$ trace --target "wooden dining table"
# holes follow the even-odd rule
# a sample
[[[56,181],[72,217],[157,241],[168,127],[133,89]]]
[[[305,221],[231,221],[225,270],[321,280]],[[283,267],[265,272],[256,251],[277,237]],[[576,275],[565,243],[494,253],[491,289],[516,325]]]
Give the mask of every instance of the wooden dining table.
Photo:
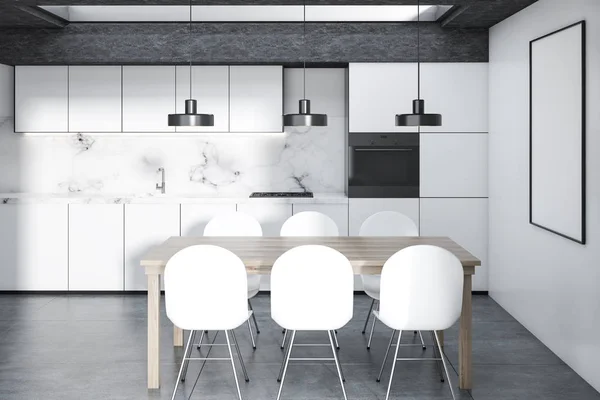
[[[148,389],[156,389],[160,387],[160,311],[159,307],[161,294],[160,277],[164,272],[165,267],[170,258],[181,249],[194,245],[216,245],[232,251],[243,261],[249,274],[269,275],[272,267],[277,258],[288,250],[301,245],[316,244],[334,248],[346,256],[352,265],[355,274],[380,274],[383,266],[389,257],[398,251],[410,246],[419,245],[432,245],[442,247],[453,253],[461,261],[464,271],[464,282],[459,337],[459,388],[464,389],[472,389],[472,276],[475,272],[475,268],[481,264],[479,260],[465,249],[448,237],[171,237],[161,244],[153,247],[142,257],[141,266],[145,269],[148,285],[148,359]],[[183,346],[183,331],[174,326],[174,346]],[[443,334],[439,337],[443,342]]]

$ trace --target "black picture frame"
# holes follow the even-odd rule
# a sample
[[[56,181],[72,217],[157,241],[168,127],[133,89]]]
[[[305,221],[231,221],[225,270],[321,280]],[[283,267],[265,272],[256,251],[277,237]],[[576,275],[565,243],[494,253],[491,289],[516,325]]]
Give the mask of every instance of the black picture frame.
[[[529,136],[529,220],[530,224],[547,231],[585,246],[586,242],[586,59],[586,23],[584,19],[580,21],[564,27],[530,41],[529,48]],[[532,116],[533,112],[533,62],[532,51],[534,43],[566,30],[574,28],[581,26],[581,43],[582,49],[581,53],[582,57],[581,61],[582,75],[581,90],[582,98],[581,155],[581,233],[579,238],[570,236],[547,227],[533,221],[533,162],[532,158],[533,148],[533,120]]]

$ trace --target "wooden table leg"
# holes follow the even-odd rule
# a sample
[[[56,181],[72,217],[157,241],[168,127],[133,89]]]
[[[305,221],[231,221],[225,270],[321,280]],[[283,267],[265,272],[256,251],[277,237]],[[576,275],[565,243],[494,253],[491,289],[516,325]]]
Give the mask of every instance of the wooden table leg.
[[[174,341],[174,347],[182,347],[183,345],[184,338],[183,331],[182,329],[174,325],[174,331],[173,335]]]
[[[463,292],[462,311],[460,321],[459,346],[459,387],[462,389],[472,389],[473,384],[472,381],[472,275],[464,274],[464,281]]]
[[[148,352],[147,356],[148,368],[148,389],[158,389],[160,386],[160,352],[159,348],[160,326],[160,276],[157,274],[147,274],[148,286]]]

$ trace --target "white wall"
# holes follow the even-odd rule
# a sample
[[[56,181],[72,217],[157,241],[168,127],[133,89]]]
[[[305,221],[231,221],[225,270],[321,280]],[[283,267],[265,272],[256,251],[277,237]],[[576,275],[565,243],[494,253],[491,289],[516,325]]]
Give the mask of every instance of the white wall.
[[[600,391],[600,339],[600,128],[600,18],[600,0],[541,0],[521,12],[493,27],[490,32],[490,56],[489,75],[490,79],[489,188],[489,227],[490,295],[595,388]],[[587,190],[588,245],[583,246],[529,225],[528,193],[529,117],[529,41],[583,19],[587,20]]]

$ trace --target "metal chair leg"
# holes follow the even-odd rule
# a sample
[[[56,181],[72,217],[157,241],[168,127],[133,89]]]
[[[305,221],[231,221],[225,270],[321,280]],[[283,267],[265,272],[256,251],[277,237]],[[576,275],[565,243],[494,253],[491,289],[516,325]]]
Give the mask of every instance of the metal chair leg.
[[[186,377],[187,371],[189,364],[189,360],[184,360],[190,355],[186,352],[183,357],[184,357],[182,361],[183,365],[183,372],[181,378],[181,382],[184,382]],[[190,338],[192,342],[194,341],[196,334],[197,331],[191,331],[190,334]],[[191,345],[190,347],[190,352],[191,350]]]
[[[200,340],[199,340],[197,348],[199,350],[201,349],[201,345],[205,334],[208,334],[208,331],[204,330],[203,330],[201,334]]]
[[[373,320],[370,334],[367,347],[367,350],[370,350],[372,338],[376,321],[378,319],[374,316],[373,315]],[[379,303],[376,304],[379,305]]]
[[[393,376],[398,356],[398,352],[400,347],[400,340],[402,335],[402,331],[399,331],[399,333],[395,351],[394,358],[391,371],[390,378],[387,391],[385,400],[388,400],[393,379]]]
[[[281,346],[280,347],[282,351],[285,347],[286,340],[287,334],[287,330],[284,329],[284,335],[283,337]]]
[[[253,350],[256,350],[256,345],[254,337],[252,330],[251,324],[249,318],[247,321],[247,325],[248,327],[251,340],[252,344]]]
[[[345,380],[342,373],[340,363],[338,358],[337,351],[335,347],[333,337],[336,334],[331,332],[333,331],[328,331],[328,333],[332,350],[336,366],[340,381],[341,386],[344,397],[345,400],[347,400],[347,396],[346,394],[344,382]]]
[[[362,334],[365,334],[369,319],[370,319],[373,309],[375,303],[375,299],[373,299],[368,313],[367,316],[362,332]]]
[[[184,357],[176,380],[176,384],[173,392],[171,400],[175,399],[176,392],[184,369],[186,355],[187,355],[190,349],[193,337],[193,331],[191,331],[189,336],[187,345],[186,346],[184,353]]]
[[[233,373],[236,385],[239,400],[242,400],[241,392],[240,389],[237,375],[234,361],[233,354],[231,349],[231,345],[229,337],[228,331],[225,331],[227,346],[229,353],[233,371]]]
[[[234,343],[240,362],[244,376],[246,382],[249,382],[249,379],[245,366],[242,356],[234,330],[231,330],[232,336]]]
[[[337,331],[333,331],[333,336],[335,343],[336,349],[339,350],[340,348],[338,341],[337,335]]]
[[[454,400],[456,400],[454,389],[452,383],[448,370],[444,354],[442,349],[440,343],[438,336],[437,331],[434,331],[434,333],[439,352],[440,352],[441,357],[445,373],[447,377],[451,392],[453,399]]]
[[[284,367],[281,379],[281,381],[277,397],[277,400],[280,400],[282,389],[284,382],[285,376],[289,362],[290,357],[293,347],[296,331],[292,331],[290,342],[288,346],[288,350],[285,359]]]
[[[425,350],[426,350],[426,345],[425,345],[421,331],[418,331],[419,337],[420,335],[420,340],[422,345],[422,349]]]
[[[387,360],[389,353],[389,351],[393,342],[394,337],[397,331],[395,330],[393,330],[384,358],[382,364],[380,371],[380,372],[376,381],[379,382],[381,381],[381,377],[384,370],[385,364]]]
[[[248,299],[248,302],[249,308],[252,312],[253,310],[252,317],[256,330],[256,333],[259,334],[260,334],[260,332],[255,315],[250,299]]]
[[[440,358],[440,360],[436,360],[436,365],[438,369],[438,371],[440,375],[440,379],[442,383],[445,382],[442,366],[441,359],[441,354],[438,354],[435,336],[433,331],[431,331],[431,336],[433,343],[433,354],[434,358]]]
[[[277,378],[277,382],[280,384],[283,373],[285,365],[286,360],[286,356],[288,351],[287,345],[288,347],[290,343],[286,343],[287,346],[286,346],[284,350],[284,357],[283,357],[281,366],[280,371]]]

